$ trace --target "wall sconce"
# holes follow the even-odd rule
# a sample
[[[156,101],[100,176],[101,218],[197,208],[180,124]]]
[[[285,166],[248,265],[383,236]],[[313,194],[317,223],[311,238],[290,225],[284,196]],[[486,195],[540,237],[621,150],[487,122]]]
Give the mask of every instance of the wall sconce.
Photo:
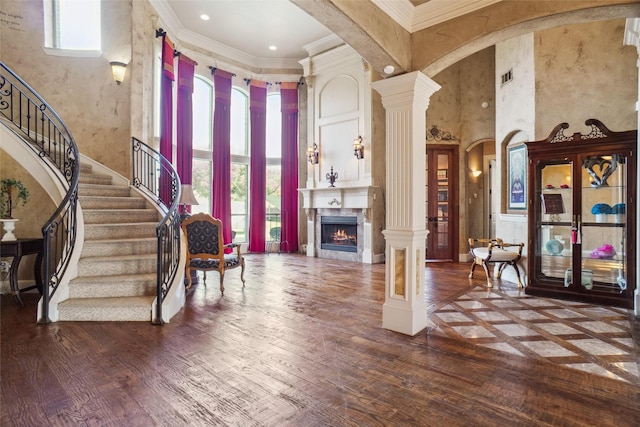
[[[471,173],[474,178],[478,178],[482,173],[482,171],[480,170],[473,170]]]
[[[354,150],[354,155],[357,159],[361,159],[364,158],[364,147],[362,143],[362,138],[363,137],[359,136],[354,140],[353,146]]]
[[[112,74],[113,78],[119,86],[124,79],[127,65],[127,64],[120,62],[115,61],[111,61],[110,63],[112,70]]]
[[[313,145],[308,147],[307,154],[308,160],[310,164],[315,165],[313,164],[318,164],[318,160],[319,156],[318,147],[316,143],[313,143]]]

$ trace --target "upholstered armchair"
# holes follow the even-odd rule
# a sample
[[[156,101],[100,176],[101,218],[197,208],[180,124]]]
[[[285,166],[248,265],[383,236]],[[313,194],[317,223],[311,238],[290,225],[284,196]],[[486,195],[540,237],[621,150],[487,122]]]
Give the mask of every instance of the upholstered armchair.
[[[244,277],[245,261],[240,249],[240,245],[232,243],[224,244],[222,228],[222,222],[206,213],[199,213],[193,215],[182,222],[181,227],[186,235],[187,247],[186,276],[188,281],[187,290],[192,286],[192,271],[196,270],[205,271],[204,283],[206,286],[206,271],[218,271],[220,278],[220,291],[224,295],[224,276],[226,270],[241,267],[241,279],[244,288],[245,281]],[[235,253],[225,253],[225,249],[235,249]]]

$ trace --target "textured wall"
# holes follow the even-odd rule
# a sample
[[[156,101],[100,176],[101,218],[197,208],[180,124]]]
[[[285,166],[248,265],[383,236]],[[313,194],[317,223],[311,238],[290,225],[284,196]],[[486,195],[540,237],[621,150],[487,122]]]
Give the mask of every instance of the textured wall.
[[[637,85],[637,77],[638,69],[636,65],[638,55],[634,46],[623,46],[625,20],[614,20],[575,25],[551,29],[536,33],[534,38],[535,52],[535,76],[536,82],[535,103],[536,107],[535,140],[546,138],[554,127],[561,122],[568,122],[570,127],[566,134],[587,130],[583,123],[590,118],[600,119],[610,130],[619,131],[637,128],[637,116],[635,106],[638,94]]]
[[[125,81],[119,87],[112,78],[109,60],[129,62],[131,55],[131,1],[115,1],[103,2],[102,15],[102,55],[97,58],[75,58],[49,55],[43,50],[44,30],[42,0],[3,0],[0,7],[2,13],[13,16],[11,26],[4,23],[0,27],[0,50],[3,62],[12,69],[44,98],[52,106],[69,128],[82,153],[125,175],[130,177],[130,81],[131,69],[127,70]]]

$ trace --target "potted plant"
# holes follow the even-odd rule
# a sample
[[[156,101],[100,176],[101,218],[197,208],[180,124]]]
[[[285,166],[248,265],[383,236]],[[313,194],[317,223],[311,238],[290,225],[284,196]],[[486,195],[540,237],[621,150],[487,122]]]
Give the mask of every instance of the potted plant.
[[[612,212],[611,206],[605,203],[598,203],[593,206],[590,212],[596,216],[596,222],[602,223],[603,222],[607,222],[608,215]]]
[[[12,217],[13,207],[26,204],[28,199],[29,193],[25,186],[20,181],[13,178],[4,178],[0,180],[0,221],[2,222],[5,233],[2,239],[4,241],[17,240],[13,232],[15,229],[15,222],[19,220]]]

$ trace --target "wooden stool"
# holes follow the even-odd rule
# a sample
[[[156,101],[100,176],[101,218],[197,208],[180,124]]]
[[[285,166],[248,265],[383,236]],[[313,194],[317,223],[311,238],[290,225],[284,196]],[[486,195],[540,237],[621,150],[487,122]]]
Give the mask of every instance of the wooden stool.
[[[523,287],[517,262],[521,259],[524,243],[515,244],[511,243],[505,243],[500,239],[479,239],[469,238],[470,252],[473,258],[470,272],[468,277],[473,279],[473,273],[476,265],[482,265],[486,274],[488,287],[493,287],[489,266],[490,262],[499,264],[498,271],[495,277],[500,278],[503,270],[508,265],[513,266],[516,272],[518,285],[519,289]],[[506,250],[509,247],[518,247],[518,252]],[[479,243],[484,244],[488,244],[488,246],[475,246]]]

